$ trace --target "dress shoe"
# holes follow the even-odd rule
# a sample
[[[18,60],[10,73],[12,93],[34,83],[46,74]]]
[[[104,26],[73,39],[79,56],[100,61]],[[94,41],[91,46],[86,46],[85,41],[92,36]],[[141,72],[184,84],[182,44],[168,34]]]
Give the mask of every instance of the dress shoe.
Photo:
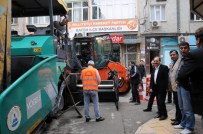
[[[89,122],[91,119],[92,118],[86,118],[86,122]]]
[[[135,102],[134,106],[135,105],[140,105],[140,103],[139,102]]]
[[[167,119],[167,116],[162,116],[158,119],[160,120],[164,120]]]
[[[99,122],[105,120],[105,118],[101,117],[97,119],[96,118],[96,122]]]
[[[185,129],[181,131],[180,134],[192,134],[194,132],[188,129]]]
[[[174,128],[177,129],[184,129],[184,127],[179,124],[180,125],[175,125]]]
[[[129,101],[129,103],[134,103],[136,101]]]
[[[149,108],[142,110],[145,112],[151,112],[151,109],[147,109]]]
[[[153,118],[160,118],[162,116],[159,115],[157,115]]]
[[[177,121],[175,121],[170,124],[172,125],[179,125],[181,123]]]
[[[176,121],[176,119],[169,119],[172,121]]]

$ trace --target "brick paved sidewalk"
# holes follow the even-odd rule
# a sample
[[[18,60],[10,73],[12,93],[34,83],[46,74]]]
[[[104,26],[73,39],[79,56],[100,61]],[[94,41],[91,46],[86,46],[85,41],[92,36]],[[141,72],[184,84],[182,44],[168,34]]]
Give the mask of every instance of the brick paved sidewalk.
[[[170,119],[174,118],[175,110],[175,109],[168,112],[168,116],[167,120],[160,121],[157,119],[152,119],[147,122],[138,128],[138,130],[134,133],[137,134],[178,134],[183,130],[179,129],[174,129],[172,125],[171,126],[171,121]],[[201,120],[201,116],[195,115],[196,122],[195,123],[195,129],[193,134],[203,134],[203,129]]]

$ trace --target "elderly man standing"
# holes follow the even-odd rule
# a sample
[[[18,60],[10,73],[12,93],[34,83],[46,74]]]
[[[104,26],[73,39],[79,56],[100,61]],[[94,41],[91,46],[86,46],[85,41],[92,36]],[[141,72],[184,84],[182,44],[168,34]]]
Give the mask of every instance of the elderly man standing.
[[[175,119],[170,119],[174,122],[170,123],[173,125],[179,125],[181,121],[182,117],[181,111],[179,107],[178,100],[177,90],[178,88],[177,89],[176,77],[178,69],[181,59],[180,57],[179,59],[178,51],[176,50],[171,50],[169,53],[172,61],[173,61],[172,67],[171,68],[169,72],[170,84],[172,85],[170,85],[172,89],[174,98],[175,108],[176,108]]]
[[[156,92],[152,92],[152,90],[148,92],[150,92],[150,97],[148,103],[147,108],[142,111],[147,112],[151,112],[152,111],[152,107],[154,100],[155,96],[156,98],[156,93],[155,95]],[[152,69],[154,68],[154,60],[151,61]]]
[[[89,115],[89,108],[90,98],[91,98],[94,104],[94,110],[96,118],[96,122],[103,121],[104,119],[105,118],[101,117],[99,110],[99,103],[98,90],[98,86],[101,81],[101,79],[97,69],[93,67],[94,65],[94,61],[90,60],[88,63],[88,67],[82,70],[81,75],[82,82],[83,86],[84,104],[84,112],[86,120],[86,122],[89,122],[91,119]]]
[[[161,58],[157,56],[157,57],[154,58],[154,68],[152,74],[151,73],[150,87],[155,94],[156,94],[158,107],[158,115],[154,117],[157,118],[159,118],[159,120],[164,120],[168,117],[165,103],[166,95],[166,91],[168,87],[168,77],[169,79],[168,73],[169,71],[167,66],[161,64]]]

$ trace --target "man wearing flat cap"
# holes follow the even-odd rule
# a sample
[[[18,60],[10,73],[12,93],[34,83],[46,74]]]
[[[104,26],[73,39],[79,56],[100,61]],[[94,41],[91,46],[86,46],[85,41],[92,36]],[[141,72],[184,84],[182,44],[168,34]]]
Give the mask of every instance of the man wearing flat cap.
[[[94,104],[94,109],[96,120],[96,122],[103,121],[104,119],[105,118],[101,117],[99,110],[99,103],[98,90],[98,86],[101,81],[101,79],[98,71],[95,67],[94,69],[94,62],[95,61],[92,60],[88,61],[88,67],[82,70],[81,74],[81,78],[83,86],[84,104],[84,112],[86,120],[86,122],[89,122],[91,119],[89,115],[89,108],[90,98],[91,98]]]

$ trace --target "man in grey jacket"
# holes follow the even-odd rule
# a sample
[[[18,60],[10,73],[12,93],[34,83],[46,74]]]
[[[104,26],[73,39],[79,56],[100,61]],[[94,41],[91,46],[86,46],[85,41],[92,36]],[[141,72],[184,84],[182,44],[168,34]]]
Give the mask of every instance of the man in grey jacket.
[[[175,119],[171,119],[172,121],[172,123],[170,124],[175,125],[179,125],[181,121],[182,117],[182,116],[178,103],[177,89],[176,77],[178,69],[178,68],[181,58],[179,58],[178,51],[176,50],[171,50],[169,53],[172,61],[173,61],[172,67],[171,68],[169,72],[169,76],[170,80],[169,80],[171,85],[169,85],[171,88],[173,92],[174,101],[176,110],[175,117]]]

